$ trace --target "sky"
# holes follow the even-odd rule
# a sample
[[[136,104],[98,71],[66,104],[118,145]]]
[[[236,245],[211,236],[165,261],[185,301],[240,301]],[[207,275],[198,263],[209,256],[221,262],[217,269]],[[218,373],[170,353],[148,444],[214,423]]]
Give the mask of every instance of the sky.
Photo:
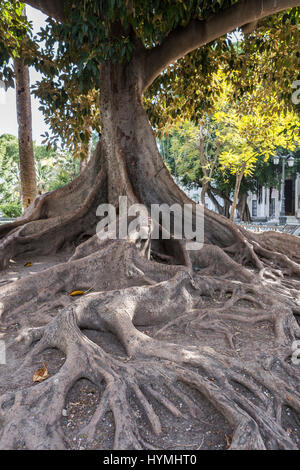
[[[10,88],[6,92],[2,89],[0,89],[0,134],[7,133],[17,136],[18,132],[17,121],[16,104],[15,89]],[[33,140],[39,145],[43,139],[41,136],[46,130],[49,130],[43,119],[43,114],[38,109],[39,105],[39,101],[32,96],[32,118]],[[33,28],[35,33],[39,31],[39,30],[45,23],[47,16],[35,9],[28,6],[27,5],[26,10],[28,18],[33,22]],[[40,74],[30,67],[30,82],[33,84],[40,79]]]

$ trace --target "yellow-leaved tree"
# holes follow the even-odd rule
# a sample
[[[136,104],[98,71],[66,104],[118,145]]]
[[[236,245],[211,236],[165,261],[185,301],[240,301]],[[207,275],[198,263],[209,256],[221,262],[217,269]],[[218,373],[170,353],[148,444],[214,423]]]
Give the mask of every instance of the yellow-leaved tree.
[[[292,111],[286,110],[283,103],[276,101],[275,96],[265,96],[264,91],[258,84],[252,92],[245,95],[240,102],[233,101],[233,86],[226,78],[222,71],[219,71],[215,79],[219,90],[215,100],[215,112],[212,119],[218,124],[216,134],[221,146],[219,156],[220,169],[229,170],[236,178],[235,189],[230,219],[234,220],[235,212],[242,178],[253,174],[258,159],[262,158],[266,161],[276,154],[277,149],[281,147],[287,150],[294,151],[300,144],[300,120],[297,114]]]

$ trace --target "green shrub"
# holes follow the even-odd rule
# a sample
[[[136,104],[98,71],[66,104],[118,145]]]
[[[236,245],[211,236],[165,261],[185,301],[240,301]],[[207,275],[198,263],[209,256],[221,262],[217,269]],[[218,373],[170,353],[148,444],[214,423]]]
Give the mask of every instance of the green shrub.
[[[22,207],[21,203],[6,203],[1,205],[0,206],[0,213],[5,217],[15,218],[20,216],[22,213]]]

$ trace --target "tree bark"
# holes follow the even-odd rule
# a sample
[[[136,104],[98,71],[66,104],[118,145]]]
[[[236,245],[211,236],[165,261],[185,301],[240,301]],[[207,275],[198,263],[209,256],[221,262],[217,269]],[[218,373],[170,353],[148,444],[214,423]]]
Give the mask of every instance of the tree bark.
[[[201,202],[204,207],[205,205],[205,196],[208,191],[209,187],[209,184],[203,182],[201,193]]]
[[[209,194],[209,196],[217,208],[219,213],[229,219],[230,217],[230,208],[232,204],[232,202],[229,197],[228,195],[216,188],[210,187]],[[223,207],[219,204],[214,195],[220,196],[223,200],[224,201],[224,205]]]
[[[251,220],[250,211],[247,202],[248,193],[241,193],[239,196],[239,200],[237,205],[237,209],[239,213],[240,219],[242,221],[247,222],[251,222]]]
[[[243,166],[242,170],[238,173],[236,175],[236,180],[234,194],[233,201],[231,209],[231,220],[234,221],[235,214],[240,188],[245,169],[245,166]]]
[[[296,417],[291,426],[295,427],[300,413],[299,372],[290,362],[290,343],[299,336],[299,327],[294,315],[299,315],[300,242],[298,238],[279,233],[257,234],[248,232],[224,217],[205,209],[205,241],[203,249],[188,253],[183,240],[147,240],[143,243],[138,239],[99,240],[96,234],[97,208],[101,203],[110,203],[119,208],[119,196],[127,196],[129,204],[142,203],[149,209],[152,204],[192,203],[173,181],[158,151],[154,134],[142,104],[145,56],[140,48],[130,63],[104,63],[100,69],[100,104],[102,135],[94,155],[83,172],[70,185],[39,197],[16,222],[0,226],[0,266],[6,268],[12,258],[58,253],[68,254],[68,259],[48,269],[13,282],[5,281],[0,294],[0,325],[14,347],[23,339],[30,351],[16,350],[3,379],[0,400],[0,448],[59,449],[66,447],[67,434],[63,431],[62,414],[70,390],[82,377],[96,385],[101,397],[84,429],[79,429],[76,436],[84,436],[87,448],[103,447],[102,435],[109,433],[112,438],[108,446],[118,449],[146,449],[160,447],[171,415],[175,427],[179,422],[186,437],[186,420],[203,423],[202,400],[220,414],[230,428],[230,448],[235,449],[296,449],[298,444],[287,431],[285,411],[287,406]],[[49,350],[63,355],[63,359],[47,380],[32,387],[33,361]],[[67,295],[75,288],[81,288],[84,294],[77,299]],[[101,336],[95,341],[88,338],[90,330]],[[169,449],[179,444],[163,440]],[[199,439],[194,448],[203,446]],[[114,423],[108,425],[110,414]],[[103,431],[99,440],[99,425]],[[256,2],[237,2],[248,5]]]
[[[208,196],[211,200],[219,214],[224,215],[225,215],[225,199],[224,202],[224,207],[221,206],[218,201],[214,195],[211,187],[210,187],[207,192]]]
[[[37,188],[32,137],[32,125],[31,104],[30,89],[29,68],[24,62],[23,56],[14,60],[14,68],[16,84],[16,98],[18,129],[19,152],[22,199],[23,208],[25,209],[32,204],[37,194]]]

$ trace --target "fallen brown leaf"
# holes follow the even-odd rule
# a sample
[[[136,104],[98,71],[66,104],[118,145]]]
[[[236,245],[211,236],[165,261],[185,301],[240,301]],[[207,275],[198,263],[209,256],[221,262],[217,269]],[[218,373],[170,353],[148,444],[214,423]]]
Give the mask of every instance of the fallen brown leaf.
[[[34,374],[33,377],[33,382],[41,382],[45,380],[50,376],[48,372],[47,367],[45,363],[43,363],[43,368],[38,369]]]
[[[225,433],[226,445],[227,450],[230,446],[231,444],[231,438],[226,434]]]
[[[94,285],[92,286],[88,289],[86,291],[80,290],[75,290],[70,293],[69,296],[74,296],[83,295],[89,293],[94,287]]]
[[[71,296],[75,296],[84,295],[85,291],[79,290],[75,290],[73,291],[68,295]]]

